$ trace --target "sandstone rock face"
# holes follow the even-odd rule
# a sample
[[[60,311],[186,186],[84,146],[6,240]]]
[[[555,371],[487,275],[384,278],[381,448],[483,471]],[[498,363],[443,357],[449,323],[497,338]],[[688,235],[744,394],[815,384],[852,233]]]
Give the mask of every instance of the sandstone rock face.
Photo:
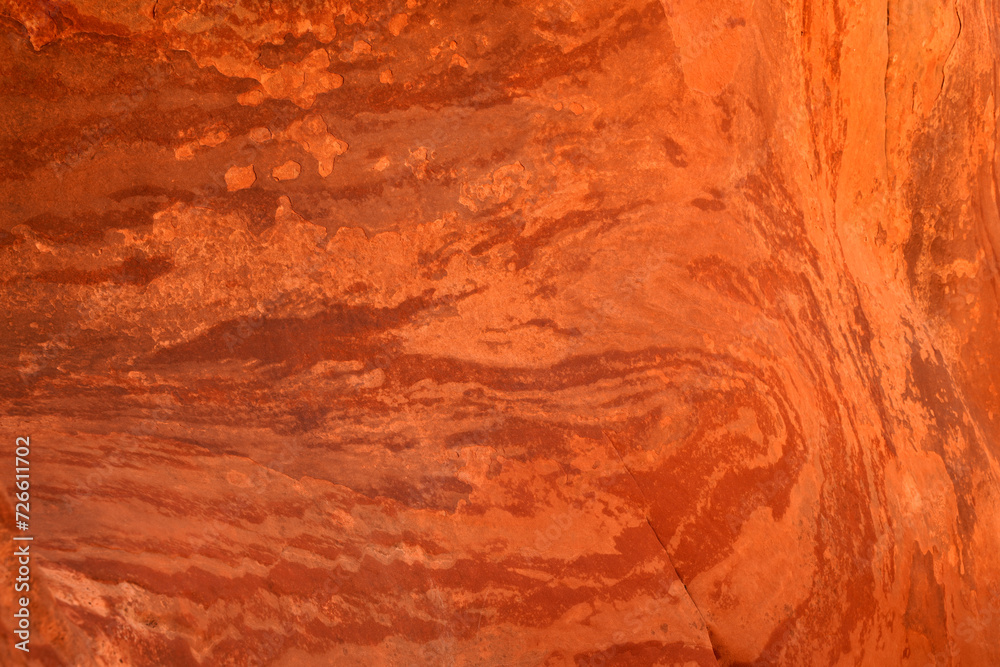
[[[997,6],[979,3],[518,0],[503,2],[365,1],[0,1],[0,269],[3,438],[32,438],[32,653],[13,649],[11,587],[0,598],[4,665],[1000,665],[1000,367],[997,158]],[[14,569],[11,495],[1,505],[5,576]]]

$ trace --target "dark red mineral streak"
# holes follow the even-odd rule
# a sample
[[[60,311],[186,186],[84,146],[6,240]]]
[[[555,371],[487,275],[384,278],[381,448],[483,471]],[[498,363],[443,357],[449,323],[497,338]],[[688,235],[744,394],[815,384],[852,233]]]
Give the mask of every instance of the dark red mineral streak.
[[[609,666],[684,665],[983,667],[1000,665],[1000,272],[996,144],[1000,5],[969,2],[771,1],[444,0],[0,0],[0,379],[5,489],[12,489],[15,437],[31,440],[31,653],[14,648],[15,590],[6,579],[0,599],[0,664],[53,666]],[[16,573],[14,496],[5,494],[0,519],[4,577]]]

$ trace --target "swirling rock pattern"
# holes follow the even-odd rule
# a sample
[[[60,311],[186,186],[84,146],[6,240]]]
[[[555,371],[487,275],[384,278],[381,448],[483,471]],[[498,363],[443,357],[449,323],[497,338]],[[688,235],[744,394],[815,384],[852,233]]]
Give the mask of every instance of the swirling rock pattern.
[[[0,659],[6,665],[1000,665],[1000,536],[997,125],[998,6],[978,3],[602,1],[283,0],[0,1],[0,274],[4,437],[29,434],[33,447],[34,629],[30,660],[3,641]],[[2,542],[8,569],[13,506],[4,501]],[[12,598],[5,586],[0,621],[9,638]]]

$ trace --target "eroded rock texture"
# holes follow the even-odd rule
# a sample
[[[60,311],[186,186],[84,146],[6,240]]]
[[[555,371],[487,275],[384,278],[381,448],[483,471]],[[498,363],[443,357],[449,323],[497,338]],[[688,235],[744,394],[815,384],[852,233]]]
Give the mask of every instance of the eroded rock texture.
[[[538,0],[524,1],[7,0],[0,4],[0,272],[4,438],[31,437],[35,568],[32,665],[1000,665],[1000,562],[998,341],[997,62],[999,6],[975,2]],[[4,584],[0,662],[23,664],[10,639],[11,590]],[[5,575],[11,571],[12,505],[3,506]]]

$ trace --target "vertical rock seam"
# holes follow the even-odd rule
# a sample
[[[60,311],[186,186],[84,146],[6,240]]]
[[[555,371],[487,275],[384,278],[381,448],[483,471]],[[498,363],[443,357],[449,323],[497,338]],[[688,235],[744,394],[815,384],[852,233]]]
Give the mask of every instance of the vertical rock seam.
[[[21,572],[15,536],[31,535],[30,654],[14,645],[22,592],[5,585],[0,600],[0,664],[60,666],[561,665],[874,665],[984,667],[1000,663],[1000,291],[997,132],[999,8],[970,2],[682,0],[382,0],[135,0],[0,0],[0,398],[6,442],[31,437],[30,527],[20,528],[16,495],[0,501],[0,559],[7,575]]]

